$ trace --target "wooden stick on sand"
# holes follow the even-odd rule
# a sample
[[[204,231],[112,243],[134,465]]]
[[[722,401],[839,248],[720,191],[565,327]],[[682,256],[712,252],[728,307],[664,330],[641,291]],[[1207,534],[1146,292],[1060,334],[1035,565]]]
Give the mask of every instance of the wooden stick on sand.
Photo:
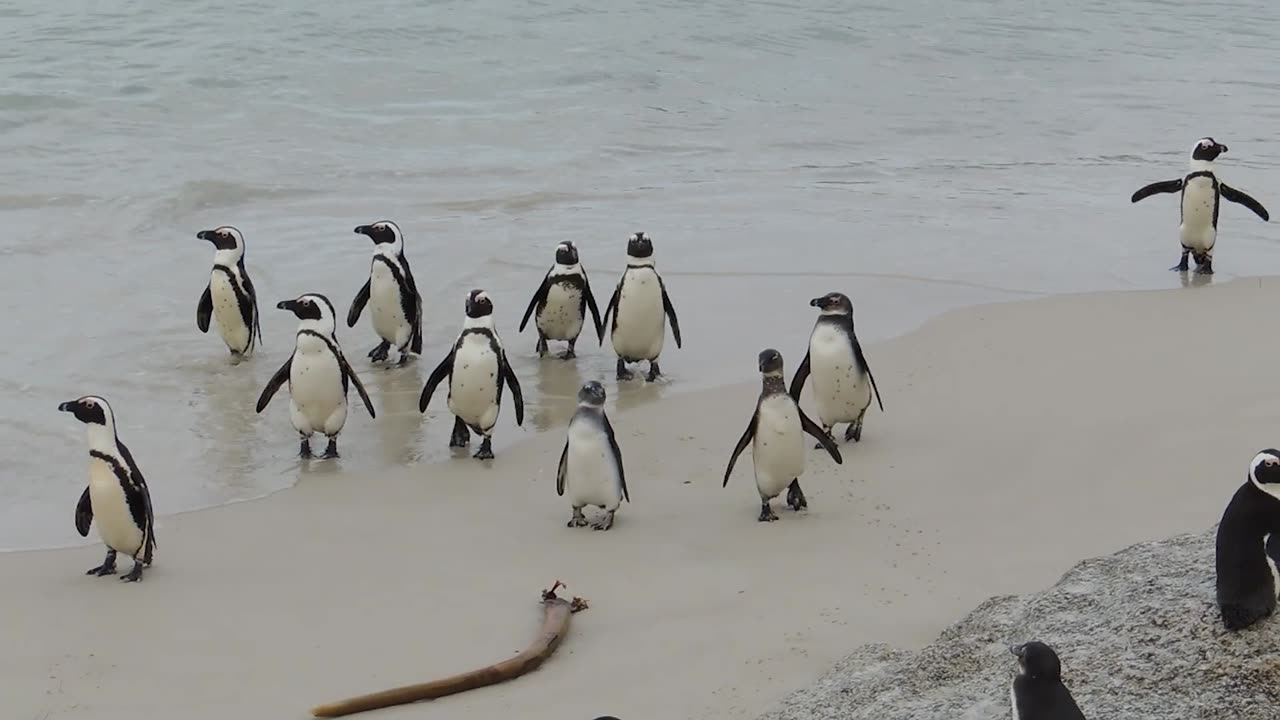
[[[514,657],[485,667],[434,681],[401,687],[352,698],[314,708],[311,712],[314,717],[338,717],[391,706],[438,698],[510,680],[532,671],[541,665],[554,651],[567,632],[572,614],[588,607],[586,601],[576,597],[570,601],[555,596],[556,589],[565,586],[557,579],[550,590],[542,592],[543,620],[539,635],[529,647]]]

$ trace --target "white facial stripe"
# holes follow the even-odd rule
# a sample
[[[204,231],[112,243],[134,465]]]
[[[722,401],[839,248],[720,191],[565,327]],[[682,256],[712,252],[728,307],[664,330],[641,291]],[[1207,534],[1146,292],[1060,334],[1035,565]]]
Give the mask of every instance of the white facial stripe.
[[[1280,459],[1270,453],[1263,452],[1256,454],[1251,462],[1250,467],[1250,480],[1257,488],[1274,497],[1280,500],[1280,484],[1274,483],[1263,483],[1258,481],[1257,474],[1259,470],[1265,466],[1271,466],[1280,465]]]
[[[476,302],[488,301],[489,299],[487,293],[482,291],[476,295]]]

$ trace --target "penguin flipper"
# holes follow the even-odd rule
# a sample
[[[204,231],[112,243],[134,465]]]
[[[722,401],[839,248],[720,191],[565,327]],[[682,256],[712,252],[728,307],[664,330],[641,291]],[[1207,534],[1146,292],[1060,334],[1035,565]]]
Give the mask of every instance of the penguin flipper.
[[[523,316],[517,332],[523,332],[529,320],[538,304],[545,301],[549,292],[549,281],[551,271],[549,268],[540,285],[533,295]]]
[[[499,369],[500,373],[499,382],[505,381],[512,391],[512,398],[515,409],[517,425],[522,427],[524,415],[524,404],[522,395],[522,391],[517,378],[509,363],[505,352],[501,352],[499,359]]]
[[[344,356],[339,351],[337,358],[345,378],[349,378],[354,385],[361,399],[372,418],[376,418],[375,410],[372,402],[363,384]]]
[[[740,438],[733,451],[724,475],[722,487],[726,487],[737,459],[741,453],[751,441],[756,431],[758,422],[759,409],[757,405],[750,422],[746,430]]]
[[[213,310],[210,285],[206,285],[205,289],[199,300],[197,310],[197,327],[203,333],[207,333],[209,329]]]
[[[583,272],[584,294],[587,306],[592,316],[598,337],[601,345],[603,344],[604,330],[603,322],[597,304],[596,300],[592,291],[584,268]]]
[[[128,479],[124,486],[126,490],[126,498],[132,519],[137,526],[144,529],[146,537],[146,544],[142,550],[144,564],[151,564],[152,550],[155,545],[154,528],[154,518],[148,486],[137,464],[128,448],[121,441],[117,440],[117,446],[127,466]]]
[[[556,483],[557,496],[563,496],[565,491],[565,484],[567,468],[567,454],[569,446],[569,441],[567,437],[558,463]]]
[[[874,377],[868,364],[859,342],[855,338],[854,343],[854,350],[856,358],[859,363],[865,371],[874,391],[879,408],[883,413],[884,409]]]
[[[1269,214],[1265,207],[1258,201],[1246,193],[1229,186],[1224,183],[1219,182],[1219,187],[1222,198],[1227,200],[1244,206],[1252,211],[1264,221],[1269,221]]]
[[[429,377],[424,387],[420,396],[419,408],[421,412],[425,413],[431,397],[439,383],[451,374],[456,351],[456,347],[449,352],[449,353],[433,371]]]
[[[674,338],[678,349],[682,347],[681,335],[677,316],[673,306],[669,298],[663,279],[658,275],[658,280],[664,306],[664,310],[670,321]]]
[[[812,419],[807,416],[797,403],[796,408],[801,422],[802,428],[805,432],[817,439],[824,449],[826,449],[833,459],[838,464],[842,464],[842,457],[831,436],[822,430]]]
[[[1148,197],[1155,194],[1179,192],[1183,186],[1183,178],[1179,178],[1171,180],[1159,181],[1147,185],[1134,192],[1131,198],[1131,203],[1135,203]]]
[[[348,327],[354,327],[370,297],[370,293],[371,279],[369,279],[357,293],[349,309],[347,316],[347,321]]]
[[[290,356],[269,380],[262,392],[257,402],[256,409],[256,413],[261,413],[274,395],[279,389],[289,378],[291,366],[294,355],[292,352]]]
[[[91,501],[89,488],[86,487],[77,504],[75,511],[75,526],[79,534],[83,537],[87,537],[93,518],[93,510]]]
[[[410,322],[411,328],[410,351],[420,355],[422,351],[422,297],[418,290],[407,259],[402,252],[399,259],[403,270],[403,277],[406,286],[409,290],[413,300],[411,307],[405,308],[407,318]]]
[[[245,292],[248,294],[249,306],[251,313],[251,325],[250,318],[245,318],[246,326],[250,328],[250,336],[252,340],[254,332],[257,336],[258,342],[262,343],[262,335],[260,325],[260,315],[257,300],[257,295],[256,290],[249,276],[242,266],[241,273],[244,283]]]
[[[803,387],[810,373],[811,361],[810,352],[807,351],[802,361],[797,368],[790,385],[789,394],[798,405]]]
[[[613,328],[616,329],[616,310],[620,297],[620,293],[622,285],[622,281],[620,280],[613,293],[605,311],[602,321],[602,327],[607,326],[612,312],[613,318]],[[600,336],[599,344],[603,346],[603,332]]]
[[[618,472],[619,480],[624,499],[629,502],[629,494],[625,479],[625,473],[620,448],[616,440],[615,433],[607,415],[602,412],[602,416],[604,427]]]

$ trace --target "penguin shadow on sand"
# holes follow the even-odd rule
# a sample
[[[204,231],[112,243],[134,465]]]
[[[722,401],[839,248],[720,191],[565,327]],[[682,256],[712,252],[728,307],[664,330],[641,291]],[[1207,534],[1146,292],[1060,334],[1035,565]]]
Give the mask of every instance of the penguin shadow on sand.
[[[418,397],[424,381],[421,375],[421,365],[411,358],[402,366],[371,366],[364,372],[376,389],[379,408],[378,426],[376,433],[380,459],[392,465],[414,464],[423,457],[418,442],[425,415],[418,410]]]
[[[536,401],[531,413],[531,419],[534,429],[539,432],[556,431],[563,429],[572,417],[577,407],[577,394],[584,381],[577,363],[549,357],[540,360],[535,356],[535,375]]]

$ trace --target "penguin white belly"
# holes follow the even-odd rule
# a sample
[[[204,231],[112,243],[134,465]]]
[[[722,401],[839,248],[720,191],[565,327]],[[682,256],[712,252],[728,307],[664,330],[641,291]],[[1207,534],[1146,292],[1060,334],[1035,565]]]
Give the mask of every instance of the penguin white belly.
[[[566,492],[573,507],[593,505],[609,510],[617,510],[622,498],[621,485],[611,447],[603,428],[591,420],[576,418],[570,423],[566,464]]]
[[[1182,222],[1180,228],[1180,240],[1183,245],[1194,250],[1208,250],[1214,246],[1216,239],[1216,230],[1213,224],[1213,213],[1215,202],[1215,195],[1212,180],[1204,177],[1197,177],[1186,183],[1182,198]]]
[[[1272,574],[1273,584],[1273,588],[1276,592],[1278,597],[1280,597],[1280,559],[1272,555],[1268,546],[1271,539],[1271,534],[1269,533],[1263,536],[1263,553],[1267,564]]]
[[[752,443],[753,460],[757,486],[763,498],[773,498],[803,473],[805,465],[804,435],[796,404],[786,395],[775,395],[764,399],[759,405],[756,431]]]
[[[656,359],[663,349],[665,337],[665,312],[658,275],[650,268],[628,270],[623,282],[618,304],[615,310],[616,329],[611,334],[612,343],[616,354],[625,360],[635,361]]]
[[[578,288],[561,283],[553,283],[549,289],[545,306],[537,315],[535,320],[539,330],[550,339],[559,340],[569,340],[577,337],[583,328],[583,315],[581,311],[582,293]]]
[[[824,425],[831,426],[839,422],[854,422],[871,403],[871,389],[869,381],[858,365],[849,339],[837,326],[819,325],[815,330],[810,342],[810,380],[819,417]]]
[[[401,300],[400,287],[391,271],[383,261],[375,260],[372,266],[370,280],[370,306],[374,330],[382,339],[392,342],[397,348],[406,347],[412,330],[406,318]]]
[[[250,328],[246,326],[242,318],[234,286],[226,274],[220,270],[213,270],[210,280],[210,291],[214,318],[221,336],[230,349],[243,354],[248,347],[250,338]]]
[[[302,434],[321,433],[334,436],[344,426],[347,413],[347,398],[342,385],[342,371],[337,359],[327,345],[317,338],[299,335],[290,371],[291,419],[295,428]]]
[[[497,402],[498,372],[498,359],[491,346],[488,337],[480,334],[471,334],[465,338],[455,354],[449,388],[448,406],[451,412],[469,425],[487,430],[493,427],[499,414],[499,406]]]
[[[90,457],[89,490],[94,519],[98,526],[99,536],[108,547],[132,557],[136,555],[142,546],[143,534],[133,520],[124,491],[110,465],[100,459]]]

